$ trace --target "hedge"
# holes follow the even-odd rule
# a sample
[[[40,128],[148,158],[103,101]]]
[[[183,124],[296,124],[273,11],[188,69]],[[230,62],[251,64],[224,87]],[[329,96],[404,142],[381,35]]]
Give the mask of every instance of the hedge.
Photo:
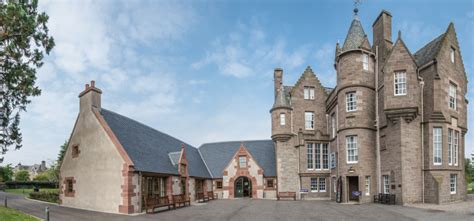
[[[29,198],[42,201],[50,202],[54,203],[58,203],[59,201],[59,193],[57,192],[32,192],[29,194]]]
[[[58,188],[59,185],[58,182],[54,182],[36,181],[9,181],[5,183],[7,189],[31,189],[37,187],[41,189],[42,188]]]

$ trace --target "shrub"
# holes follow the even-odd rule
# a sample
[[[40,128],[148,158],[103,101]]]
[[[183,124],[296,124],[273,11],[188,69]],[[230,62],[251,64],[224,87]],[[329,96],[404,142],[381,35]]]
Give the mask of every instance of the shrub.
[[[42,201],[50,202],[54,203],[58,203],[59,201],[59,193],[57,192],[32,192],[29,194],[29,198]]]
[[[33,181],[42,181],[46,182],[50,180],[49,179],[48,174],[44,173],[40,173],[42,174],[39,174],[33,178]]]
[[[11,181],[5,183],[7,189],[32,189],[35,187],[39,187],[40,189],[45,188],[58,188],[59,184],[57,182],[53,182],[33,181],[24,181],[20,182],[18,181]]]
[[[19,170],[21,171],[16,172],[14,176],[16,182],[17,181],[29,181],[29,175],[28,171],[24,170]]]

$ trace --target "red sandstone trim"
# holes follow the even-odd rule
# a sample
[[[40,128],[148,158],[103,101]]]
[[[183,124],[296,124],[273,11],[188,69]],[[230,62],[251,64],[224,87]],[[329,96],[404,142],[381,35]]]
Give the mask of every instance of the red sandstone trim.
[[[75,196],[75,192],[74,185],[76,182],[75,178],[73,177],[66,177],[66,179],[65,177],[63,181],[64,191],[64,196],[67,197],[73,197]],[[73,189],[70,193],[68,190],[67,182],[69,181],[72,181],[73,185]]]
[[[133,173],[134,171],[133,166],[129,166],[128,164],[124,163],[123,166],[122,174],[124,178],[124,182],[121,186],[122,190],[121,197],[122,195],[122,203],[119,207],[119,212],[122,213],[129,214],[134,212],[134,206],[131,201],[132,197],[136,196],[136,193],[133,191],[136,189],[136,185],[133,185]]]

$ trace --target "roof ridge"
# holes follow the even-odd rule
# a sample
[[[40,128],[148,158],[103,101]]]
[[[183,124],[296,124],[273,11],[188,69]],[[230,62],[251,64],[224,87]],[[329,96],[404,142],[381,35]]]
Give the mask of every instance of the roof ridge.
[[[242,140],[226,141],[210,142],[204,143],[200,145],[197,149],[198,149],[203,146],[207,144],[214,144],[227,143],[242,142],[246,143],[244,142],[248,142],[265,141],[273,141],[270,139],[261,139],[259,140]]]
[[[141,122],[138,121],[126,116],[113,111],[109,110],[105,108],[101,108],[101,111],[104,110],[120,116],[132,121],[141,125],[148,128],[165,135],[173,138],[182,142],[186,145],[194,148],[197,149],[197,148],[187,143],[181,139],[175,138],[177,137],[172,136],[169,134],[158,130]]]
[[[423,46],[423,47],[417,50],[414,54],[415,55],[420,52],[424,49],[428,47],[430,44],[435,42],[439,38],[443,36],[444,38],[444,36],[446,33],[447,32],[443,32],[443,33],[434,38]]]

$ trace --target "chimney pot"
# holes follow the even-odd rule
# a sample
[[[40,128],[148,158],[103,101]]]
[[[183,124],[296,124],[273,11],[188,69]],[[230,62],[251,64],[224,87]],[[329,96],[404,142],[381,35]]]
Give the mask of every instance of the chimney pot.
[[[95,81],[93,79],[91,82],[91,87],[95,87]]]
[[[86,84],[85,87],[86,91],[89,87],[89,84]]]

